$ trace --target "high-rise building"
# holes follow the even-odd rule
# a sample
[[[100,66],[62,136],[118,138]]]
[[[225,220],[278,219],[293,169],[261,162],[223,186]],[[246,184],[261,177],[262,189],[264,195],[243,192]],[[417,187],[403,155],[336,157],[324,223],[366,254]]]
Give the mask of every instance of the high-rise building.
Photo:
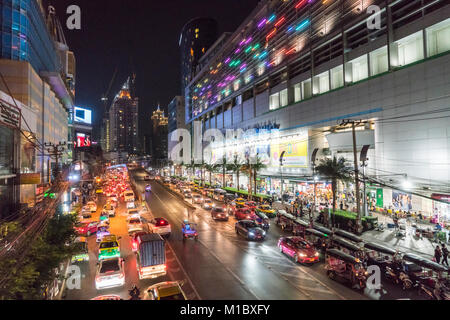
[[[0,90],[4,92],[6,97],[14,98],[18,104],[36,113],[36,124],[28,124],[36,129],[34,133],[27,127],[8,126],[19,137],[24,135],[19,134],[20,130],[28,131],[33,137],[26,141],[15,140],[18,144],[10,145],[8,150],[1,151],[18,158],[20,149],[26,149],[28,159],[32,159],[34,165],[23,165],[18,162],[10,162],[6,165],[0,162],[0,167],[7,167],[11,169],[1,174],[2,187],[0,191],[0,206],[9,201],[1,201],[2,196],[7,193],[14,204],[32,202],[37,194],[43,190],[43,185],[50,181],[56,160],[50,158],[42,147],[44,143],[70,142],[68,124],[73,108],[75,72],[75,59],[73,53],[69,51],[59,24],[54,14],[54,10],[50,7],[47,14],[40,1],[34,0],[15,1],[11,0],[0,0],[0,71],[5,79],[6,85],[0,80]],[[40,179],[24,179],[19,183],[18,175],[35,173]],[[70,152],[64,154],[59,163],[67,162],[70,156]],[[17,107],[13,100],[9,101],[5,98],[2,102]],[[0,141],[4,138],[0,133]],[[10,163],[16,163],[12,168]],[[7,212],[1,208],[0,212]],[[34,150],[30,149],[30,143]]]
[[[115,97],[109,111],[109,135],[110,151],[119,152],[127,152],[129,155],[138,154],[138,113],[139,101],[138,97],[132,96],[133,88],[135,84],[135,76],[128,78],[117,95]]]
[[[169,133],[179,128],[185,128],[185,112],[184,97],[182,96],[175,96],[168,106],[168,129]]]
[[[218,32],[218,26],[216,21],[210,18],[194,18],[185,24],[181,32],[179,43],[181,51],[181,92],[184,97],[184,91],[186,87],[192,80],[196,73],[200,58],[204,55],[211,45],[216,41]]]
[[[389,208],[408,207],[408,211],[420,212],[450,220],[450,204],[444,203],[450,194],[450,171],[448,165],[450,158],[450,137],[448,133],[450,69],[446,67],[450,64],[450,3],[444,0],[423,2],[410,0],[275,1],[263,0],[254,10],[214,56],[204,65],[187,87],[185,98],[187,124],[200,120],[203,129],[252,129],[253,133],[222,145],[213,145],[214,159],[220,159],[219,151],[229,154],[258,155],[267,166],[260,172],[259,191],[270,192],[307,192],[313,182],[313,160],[335,155],[345,157],[371,181],[371,191],[367,195],[374,194],[379,207]],[[355,144],[358,160],[362,150],[367,151],[368,161],[354,163],[353,150]],[[356,143],[352,139],[352,123],[355,127]],[[399,199],[409,198],[409,203],[399,204]],[[372,8],[380,8],[379,14],[374,15]],[[280,154],[284,162],[280,167]]]
[[[152,149],[152,161],[155,166],[161,167],[167,162],[168,156],[168,131],[168,118],[164,116],[164,111],[160,109],[160,106],[158,106],[157,110],[154,111],[151,118],[152,122],[152,141],[151,145]]]

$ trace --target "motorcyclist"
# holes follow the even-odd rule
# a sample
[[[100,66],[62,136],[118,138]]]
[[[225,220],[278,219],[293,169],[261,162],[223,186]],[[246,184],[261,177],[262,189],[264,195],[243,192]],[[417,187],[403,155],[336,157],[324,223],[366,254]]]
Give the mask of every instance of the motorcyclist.
[[[133,285],[131,289],[130,291],[129,289],[130,300],[140,300],[140,292],[139,288],[135,285]]]

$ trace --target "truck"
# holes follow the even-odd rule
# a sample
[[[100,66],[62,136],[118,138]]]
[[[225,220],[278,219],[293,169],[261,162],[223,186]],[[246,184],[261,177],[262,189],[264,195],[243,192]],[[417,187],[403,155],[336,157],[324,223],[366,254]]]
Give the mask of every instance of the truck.
[[[137,240],[138,248],[136,252],[137,256],[136,258],[136,262],[139,279],[154,278],[166,275],[166,266],[165,243],[164,239],[160,235],[156,233],[150,233],[148,234],[143,234],[138,236]]]

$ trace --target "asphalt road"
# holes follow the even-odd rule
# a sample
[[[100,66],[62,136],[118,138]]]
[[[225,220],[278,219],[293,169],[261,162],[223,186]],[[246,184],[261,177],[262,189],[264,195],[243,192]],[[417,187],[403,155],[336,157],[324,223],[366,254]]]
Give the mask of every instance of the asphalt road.
[[[126,283],[125,287],[100,290],[95,290],[95,275],[98,245],[95,241],[95,236],[91,236],[89,240],[90,262],[80,265],[83,276],[81,290],[66,290],[66,299],[83,300],[106,294],[116,294],[125,299],[129,299],[128,290],[133,284],[137,284],[141,291],[152,284],[163,281],[176,280],[184,280],[183,288],[189,299],[200,299],[217,300],[221,299],[242,300],[348,300],[418,298],[414,291],[405,292],[398,286],[383,282],[383,289],[358,291],[328,278],[324,269],[323,256],[320,257],[321,262],[311,265],[296,264],[293,260],[280,253],[277,248],[277,242],[280,236],[288,234],[272,223],[264,242],[249,241],[235,234],[234,225],[236,221],[233,216],[226,222],[213,220],[209,211],[201,209],[198,205],[196,210],[189,209],[185,203],[157,182],[151,181],[152,191],[146,194],[146,201],[153,217],[165,217],[172,225],[172,233],[166,242],[168,276],[155,279],[139,281],[136,268],[135,256],[131,250],[131,244],[126,229],[125,204],[120,202],[119,213],[115,218],[111,218],[111,232],[122,237],[120,241],[122,257],[125,258]],[[198,224],[199,240],[182,241],[181,224],[185,218]],[[147,182],[143,181],[144,169],[129,172],[135,180],[139,194],[143,192]],[[92,218],[98,219],[100,209],[105,199],[100,198],[98,212]]]

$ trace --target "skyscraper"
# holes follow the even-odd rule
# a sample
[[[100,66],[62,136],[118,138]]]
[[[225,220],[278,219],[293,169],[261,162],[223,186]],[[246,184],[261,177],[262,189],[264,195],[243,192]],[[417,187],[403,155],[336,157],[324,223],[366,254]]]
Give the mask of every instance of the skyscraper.
[[[129,154],[138,154],[138,104],[139,106],[138,98],[132,95],[134,91],[135,76],[134,76],[128,78],[117,95],[116,95],[109,111],[109,135],[110,151],[125,152]]]
[[[200,59],[206,52],[210,46],[214,43],[217,38],[218,30],[218,26],[216,21],[210,18],[194,18],[185,24],[181,32],[179,44],[181,51],[181,90],[182,96],[184,96],[185,88],[191,81],[196,73],[197,66]]]
[[[168,118],[164,116],[164,111],[161,110],[159,106],[158,106],[157,110],[154,111],[151,118],[152,122],[152,156],[153,164],[157,166],[163,166],[167,158],[167,150],[168,146],[167,142],[168,134]]]

